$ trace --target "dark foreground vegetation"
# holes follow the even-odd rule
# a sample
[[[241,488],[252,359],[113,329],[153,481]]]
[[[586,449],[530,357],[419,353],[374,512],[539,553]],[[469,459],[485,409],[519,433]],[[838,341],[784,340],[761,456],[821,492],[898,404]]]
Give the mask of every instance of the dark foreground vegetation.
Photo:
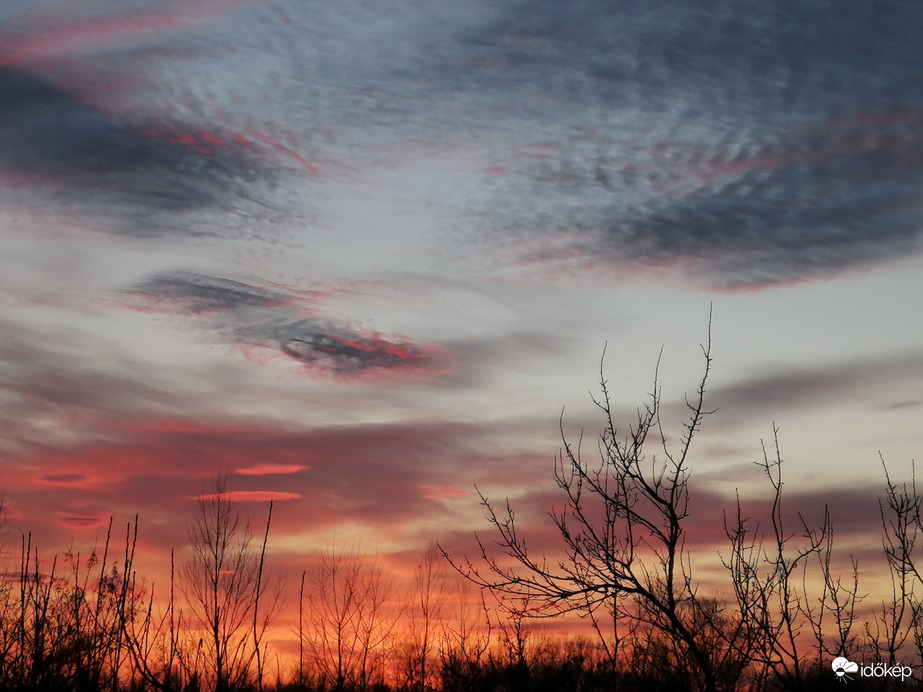
[[[724,585],[705,589],[687,549],[691,443],[708,414],[704,389],[711,363],[710,345],[704,346],[704,373],[696,393],[688,398],[683,432],[672,443],[661,423],[659,386],[628,427],[617,428],[604,376],[597,402],[605,424],[590,461],[566,437],[553,474],[564,504],[550,515],[561,544],[554,556],[531,554],[516,525],[513,507],[481,498],[494,533],[475,556],[454,556],[435,544],[421,557],[413,583],[399,588],[377,563],[348,548],[330,547],[298,582],[296,616],[281,626],[283,588],[269,567],[272,503],[259,531],[230,499],[221,480],[200,499],[181,558],[171,557],[169,584],[161,588],[145,582],[135,567],[138,518],[116,539],[111,525],[105,544],[88,555],[40,556],[27,534],[16,547],[5,546],[4,580],[0,583],[0,692],[222,692],[388,690],[464,692],[582,690],[748,692],[787,690],[901,690],[923,686],[923,573],[918,544],[923,537],[923,497],[913,481],[894,482],[885,466],[880,507],[882,574],[871,574],[874,589],[885,583],[886,598],[869,597],[858,562],[834,552],[833,523],[827,511],[815,526],[783,505],[782,459],[775,438],[759,462],[769,499],[765,516],[749,517],[739,502],[725,513]],[[583,621],[591,636],[556,636],[544,625],[556,618]],[[285,657],[278,651],[280,638],[291,640]],[[287,602],[297,598],[290,584]]]

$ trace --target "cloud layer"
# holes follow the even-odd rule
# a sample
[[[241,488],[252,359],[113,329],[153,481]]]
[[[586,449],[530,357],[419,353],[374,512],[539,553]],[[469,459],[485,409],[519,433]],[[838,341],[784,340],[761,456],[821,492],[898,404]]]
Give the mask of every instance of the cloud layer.
[[[921,215],[917,195],[923,176],[923,91],[914,75],[923,53],[915,34],[923,24],[923,10],[897,3],[845,13],[824,2],[786,2],[744,9],[742,3],[620,3],[619,8],[593,0],[562,5],[539,1],[516,4],[506,17],[473,31],[468,40],[490,61],[479,72],[483,86],[502,75],[510,79],[512,110],[520,112],[532,105],[530,130],[537,135],[495,168],[498,188],[504,200],[518,200],[499,215],[525,257],[553,262],[566,250],[623,270],[637,264],[679,266],[715,284],[756,286],[826,275],[920,250]],[[549,103],[549,120],[538,113],[540,103]]]
[[[382,165],[399,168],[412,159],[445,159],[469,194],[446,200],[446,189],[423,182],[411,196],[481,228],[497,247],[511,246],[521,259],[557,264],[576,257],[616,274],[638,267],[677,267],[714,286],[755,286],[819,277],[919,252],[922,218],[917,193],[923,178],[923,91],[916,66],[923,62],[923,10],[912,3],[889,2],[844,13],[825,0],[788,0],[754,8],[735,0],[657,3],[578,0],[563,6],[551,0],[412,4],[389,0],[342,8],[281,3],[212,3],[202,13],[147,7],[94,22],[80,12],[10,51],[0,71],[3,152],[0,167],[27,187],[47,187],[62,208],[93,213],[98,226],[147,237],[164,233],[245,235],[253,221],[314,215],[329,163],[360,177]],[[67,36],[107,36],[114,55],[128,50],[118,37],[142,30],[146,40],[120,74],[143,84],[108,95],[88,81],[82,86],[94,102],[48,78],[102,63],[90,44]],[[55,65],[33,59],[57,35],[62,38]],[[292,194],[293,166],[312,184],[311,195]],[[137,58],[157,55],[154,69],[137,70]],[[185,72],[210,81],[179,87]],[[170,100],[189,99],[177,118]]]

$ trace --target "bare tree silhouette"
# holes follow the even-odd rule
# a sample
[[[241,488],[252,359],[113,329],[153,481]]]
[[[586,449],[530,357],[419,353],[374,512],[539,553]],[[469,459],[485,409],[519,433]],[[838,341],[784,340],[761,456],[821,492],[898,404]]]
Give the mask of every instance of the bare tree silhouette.
[[[893,666],[901,653],[912,645],[919,657],[923,658],[923,599],[920,592],[923,582],[919,564],[918,545],[923,537],[923,497],[916,485],[915,465],[911,466],[910,480],[900,483],[893,481],[884,459],[880,456],[886,482],[884,499],[879,501],[879,510],[882,527],[882,544],[887,562],[891,588],[890,600],[883,602],[874,619],[866,624],[866,635],[879,659]]]
[[[762,684],[768,682],[783,689],[800,690],[811,684],[810,679],[824,663],[855,650],[856,607],[860,600],[858,564],[853,559],[850,579],[845,581],[833,574],[833,525],[826,505],[820,526],[812,527],[800,512],[796,514],[798,528],[793,532],[787,528],[789,516],[783,512],[783,462],[778,439],[778,428],[773,427],[773,455],[763,446],[763,458],[757,464],[768,480],[772,491],[768,533],[750,518],[744,516],[739,499],[733,521],[725,520],[725,529],[731,544],[730,556],[723,561],[730,574],[741,623],[745,630],[741,649],[751,660],[755,679]],[[812,574],[815,578],[819,592],[812,591]]]
[[[427,548],[415,571],[410,600],[406,609],[409,630],[405,666],[406,685],[412,690],[424,690],[434,685],[434,665],[439,646],[447,593],[445,563],[436,543],[431,543]]]
[[[455,588],[451,596],[452,607],[443,622],[442,641],[440,648],[441,687],[445,692],[467,689],[474,683],[489,662],[491,647],[493,643],[494,625],[483,591],[474,593],[472,582],[455,576]]]
[[[120,689],[122,675],[131,664],[126,660],[123,638],[125,623],[133,617],[141,597],[132,573],[137,523],[128,525],[124,560],[119,565],[109,554],[112,525],[111,519],[102,551],[93,548],[86,556],[73,550],[51,560],[50,566],[42,560],[30,534],[23,535],[18,570],[5,572],[0,589],[0,690],[54,690],[82,692]]]
[[[676,447],[670,445],[661,420],[661,393],[655,370],[654,385],[649,399],[625,434],[616,423],[608,384],[601,364],[600,373],[601,396],[593,400],[606,421],[598,442],[599,460],[593,465],[582,457],[580,443],[569,442],[562,428],[563,452],[556,460],[554,478],[565,499],[564,508],[550,514],[561,540],[564,557],[555,561],[531,553],[517,526],[509,499],[501,510],[479,491],[501,555],[497,555],[478,537],[480,556],[477,564],[467,557],[459,563],[446,556],[460,573],[480,587],[500,592],[528,606],[531,615],[542,617],[575,610],[596,618],[608,617],[613,631],[608,641],[613,659],[618,658],[619,628],[627,623],[644,624],[667,639],[690,664],[697,688],[712,692],[719,689],[713,639],[704,640],[701,619],[708,612],[698,594],[685,544],[689,499],[690,454],[694,437],[710,411],[705,406],[705,389],[711,366],[711,321],[709,317],[708,340],[702,347],[705,368],[694,396],[686,399],[685,431]]]
[[[253,663],[260,660],[261,635],[268,623],[266,613],[260,621],[259,605],[269,585],[264,580],[266,537],[261,551],[255,548],[249,519],[243,515],[226,490],[226,479],[218,477],[209,492],[204,492],[198,501],[196,516],[188,528],[191,556],[182,568],[181,584],[193,618],[193,632],[201,633],[195,649],[200,653],[205,668],[204,673],[212,681],[216,692],[227,692],[244,686],[254,673]],[[271,518],[271,506],[264,536],[268,537]],[[262,676],[262,668],[258,666],[257,676]]]
[[[319,686],[323,689],[331,688],[338,692],[350,688],[365,689],[381,675],[385,656],[390,646],[390,639],[398,619],[398,613],[386,609],[394,593],[393,582],[375,562],[365,559],[357,550],[331,546],[322,556],[315,569],[307,573],[309,589],[307,597],[308,623],[307,646]]]

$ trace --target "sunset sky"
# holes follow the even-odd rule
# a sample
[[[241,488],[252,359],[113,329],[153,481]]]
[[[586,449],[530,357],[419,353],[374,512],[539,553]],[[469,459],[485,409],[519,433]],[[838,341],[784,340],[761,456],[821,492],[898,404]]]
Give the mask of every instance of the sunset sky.
[[[811,513],[830,503],[839,545],[875,565],[882,454],[896,479],[905,479],[923,440],[923,3],[905,2],[677,0],[342,0],[23,0],[0,4],[0,479],[10,519],[2,541],[16,558],[25,531],[48,553],[98,542],[111,516],[119,526],[140,514],[140,550],[155,557],[183,547],[197,497],[224,473],[231,491],[261,516],[269,499],[277,500],[270,550],[281,570],[300,571],[312,553],[335,542],[356,543],[397,570],[415,563],[432,538],[460,551],[486,526],[474,485],[495,500],[510,496],[540,549],[552,545],[544,514],[554,503],[553,459],[560,446],[559,416],[571,438],[586,430],[588,451],[603,423],[592,406],[603,351],[614,403],[628,422],[651,388],[659,351],[666,432],[680,436],[684,395],[698,384],[711,306],[714,367],[706,404],[714,409],[694,449],[690,546],[713,555],[722,547],[721,508],[732,506],[735,490],[757,503],[767,492],[755,462],[778,424],[790,503]]]

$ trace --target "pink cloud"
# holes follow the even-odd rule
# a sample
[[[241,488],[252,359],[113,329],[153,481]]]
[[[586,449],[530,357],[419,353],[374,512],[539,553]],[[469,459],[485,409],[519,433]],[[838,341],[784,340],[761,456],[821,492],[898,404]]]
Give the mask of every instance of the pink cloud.
[[[239,468],[234,472],[241,475],[280,475],[296,473],[307,469],[308,465],[298,464],[277,464],[265,463],[249,467]]]
[[[451,486],[439,485],[425,485],[420,487],[423,497],[430,500],[439,501],[455,498],[469,497],[469,493],[460,489]]]
[[[229,491],[221,494],[224,499],[236,502],[257,502],[282,501],[298,499],[302,497],[301,494],[272,491]],[[203,500],[210,500],[219,498],[217,494],[213,493],[196,496],[190,499]]]

